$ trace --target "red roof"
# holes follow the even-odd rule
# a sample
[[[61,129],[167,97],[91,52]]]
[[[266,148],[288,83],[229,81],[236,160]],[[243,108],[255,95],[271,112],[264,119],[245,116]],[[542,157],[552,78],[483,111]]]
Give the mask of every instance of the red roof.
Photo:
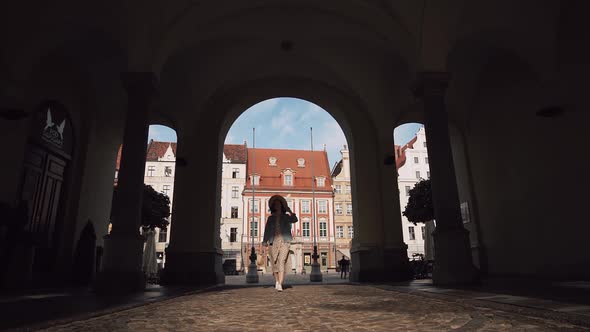
[[[226,158],[235,163],[246,163],[247,159],[247,148],[246,144],[225,144],[224,147],[224,154]]]
[[[177,143],[173,142],[165,142],[150,140],[147,151],[146,161],[156,161],[164,156],[169,146],[172,146],[172,151],[176,157],[176,153]]]
[[[311,190],[312,188],[312,169],[311,164],[313,155],[314,169],[314,173],[315,177],[325,177],[325,187],[316,187],[317,192],[326,191],[332,192],[330,171],[327,153],[326,151],[316,151],[312,152],[307,150],[269,149],[254,149],[250,148],[246,150],[248,154],[247,167],[247,174],[249,176],[253,173],[260,176],[260,183],[256,186],[256,190]],[[283,171],[289,169],[294,173],[292,186],[284,186]],[[303,158],[305,161],[305,167],[298,167],[298,158]],[[276,166],[271,166],[269,160],[272,157],[276,158]],[[250,180],[248,176],[246,183],[246,190],[251,188]]]
[[[406,159],[406,151],[408,148],[413,149],[413,145],[417,140],[417,136],[415,136],[415,137],[403,146],[395,145],[394,148],[394,152],[396,165],[396,169],[398,169],[405,165]]]

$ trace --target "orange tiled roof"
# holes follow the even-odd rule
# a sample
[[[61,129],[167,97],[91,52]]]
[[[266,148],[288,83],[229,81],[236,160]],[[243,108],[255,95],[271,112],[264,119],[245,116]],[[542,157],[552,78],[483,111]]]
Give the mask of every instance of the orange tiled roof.
[[[312,155],[314,159],[314,174],[316,178],[322,176],[326,179],[324,187],[316,187],[317,192],[326,191],[332,192],[330,171],[327,153],[326,151],[315,151],[313,152],[306,150],[272,149],[256,149],[248,148],[247,173],[250,177],[252,173],[260,175],[260,184],[256,186],[256,190],[312,190],[312,169],[311,165]],[[293,186],[285,186],[282,172],[286,169],[291,169],[294,173],[293,182]],[[305,158],[305,167],[298,167],[297,159]],[[276,157],[276,166],[271,166],[269,163],[269,157]],[[250,189],[251,187],[249,178],[246,180],[246,189]]]
[[[159,158],[163,157],[167,150],[170,145],[172,146],[172,151],[176,157],[176,153],[177,143],[173,142],[167,142],[157,141],[151,140],[148,145],[147,153],[146,157],[146,161],[158,161],[158,157]]]
[[[225,157],[235,163],[246,163],[247,157],[247,148],[245,144],[225,144],[224,147],[224,153]]]

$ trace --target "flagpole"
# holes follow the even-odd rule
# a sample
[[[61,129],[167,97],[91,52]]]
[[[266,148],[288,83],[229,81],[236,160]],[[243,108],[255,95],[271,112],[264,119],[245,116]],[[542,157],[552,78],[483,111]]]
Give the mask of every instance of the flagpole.
[[[253,128],[252,166],[251,176],[252,186],[252,203],[248,206],[251,214],[251,221],[249,229],[251,241],[251,247],[250,262],[247,273],[246,278],[246,283],[258,283],[259,279],[257,271],[257,265],[256,263],[257,257],[255,249],[253,228],[255,219],[254,213],[255,195],[255,184],[256,186],[255,177],[255,128]]]
[[[315,185],[314,160],[313,134],[313,129],[314,128],[310,127],[311,156],[311,162],[312,184],[312,212],[313,242],[314,240],[313,252],[312,259],[313,257],[312,268],[310,275],[310,281],[315,282],[322,282],[322,276],[320,266],[318,262],[317,242],[316,221],[316,212],[315,189]]]

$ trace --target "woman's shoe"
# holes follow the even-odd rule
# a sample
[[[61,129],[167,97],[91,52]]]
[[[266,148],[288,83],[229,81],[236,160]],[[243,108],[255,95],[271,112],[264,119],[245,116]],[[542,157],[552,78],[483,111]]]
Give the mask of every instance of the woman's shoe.
[[[280,285],[279,284],[278,280],[275,284],[275,289],[278,290]]]
[[[282,292],[283,290],[282,285],[277,283],[277,289],[276,287],[277,291]]]

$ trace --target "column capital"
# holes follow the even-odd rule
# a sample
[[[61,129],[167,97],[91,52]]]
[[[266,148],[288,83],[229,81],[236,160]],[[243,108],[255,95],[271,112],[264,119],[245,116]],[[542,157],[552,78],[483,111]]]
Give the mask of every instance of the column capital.
[[[442,96],[445,94],[450,78],[450,74],[447,72],[421,72],[417,74],[417,79],[414,85],[413,90],[414,95],[418,98],[422,98],[428,96]]]
[[[124,88],[128,94],[138,95],[142,95],[148,97],[155,95],[158,91],[158,79],[156,75],[152,72],[122,72],[121,75],[122,84]]]

